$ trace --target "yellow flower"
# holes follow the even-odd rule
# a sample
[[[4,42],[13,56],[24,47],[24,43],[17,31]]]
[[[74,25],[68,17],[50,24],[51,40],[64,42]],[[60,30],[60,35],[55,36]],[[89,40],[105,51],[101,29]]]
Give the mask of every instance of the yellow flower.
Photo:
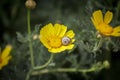
[[[98,31],[100,33],[105,36],[120,36],[120,25],[114,28],[110,25],[109,24],[111,21],[113,17],[113,13],[109,11],[106,12],[104,16],[103,15],[101,11],[102,10],[98,10],[93,13],[93,17],[91,17],[91,19],[95,27]]]
[[[9,55],[12,48],[10,45],[7,45],[5,49],[4,49],[2,53],[1,54],[1,49],[0,52],[0,69],[1,69],[8,64],[8,62],[11,58],[11,56]]]
[[[73,48],[74,46],[73,42],[76,40],[74,39],[73,38],[75,34],[73,31],[74,30],[68,30],[70,31],[66,32],[67,31],[67,27],[63,25],[59,24],[52,25],[50,22],[49,24],[43,27],[40,31],[40,40],[47,49],[48,47],[48,51],[54,53],[56,53],[61,52],[65,50],[69,50]]]

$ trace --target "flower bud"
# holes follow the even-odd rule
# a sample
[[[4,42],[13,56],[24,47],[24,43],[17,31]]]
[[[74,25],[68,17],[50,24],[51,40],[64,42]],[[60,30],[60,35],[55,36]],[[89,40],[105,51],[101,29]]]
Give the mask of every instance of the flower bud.
[[[103,62],[103,64],[107,70],[108,69],[110,68],[110,64],[107,60]]]
[[[39,35],[37,34],[36,33],[33,37],[33,40],[39,39]]]
[[[33,0],[27,0],[25,4],[28,9],[34,9],[36,6],[36,2]]]
[[[103,36],[99,33],[101,32],[96,32],[97,38],[101,38]]]

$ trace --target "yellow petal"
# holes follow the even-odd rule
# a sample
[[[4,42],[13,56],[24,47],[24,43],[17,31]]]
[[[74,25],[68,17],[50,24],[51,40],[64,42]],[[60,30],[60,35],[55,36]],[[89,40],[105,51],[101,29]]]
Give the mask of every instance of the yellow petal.
[[[103,22],[103,15],[101,11],[102,10],[98,10],[93,13],[93,18],[97,25],[98,25],[98,24]]]
[[[73,38],[75,34],[73,31],[74,30],[70,30],[64,35],[67,36],[70,38]]]
[[[62,46],[59,48],[55,48],[49,49],[49,52],[56,53],[57,53],[61,52],[65,50],[69,50],[73,48],[74,46],[74,44],[71,44],[67,46]]]
[[[96,21],[95,23],[95,21],[91,16],[91,19],[96,29],[98,30],[98,25]]]
[[[52,24],[50,22],[49,24],[43,27],[40,31],[40,40],[43,44],[44,46],[50,49],[51,48],[48,44],[48,38],[52,36],[50,35],[54,35],[54,28]]]
[[[1,63],[0,66],[0,71],[2,69],[3,65]]]
[[[67,30],[67,27],[63,25],[61,25],[61,30],[59,36],[59,37],[63,37],[65,34]]]
[[[1,54],[1,47],[0,49],[0,56]]]
[[[110,35],[115,36],[120,36],[120,26],[118,26],[113,29],[113,33]]]
[[[110,35],[113,36],[119,37],[120,35],[120,33],[115,33],[115,32]]]
[[[104,17],[104,22],[107,24],[109,24],[111,21],[113,17],[113,13],[109,11],[107,11]]]
[[[59,36],[61,31],[61,25],[60,24],[56,24],[54,25],[55,33],[58,37]]]
[[[120,26],[118,26],[114,28],[114,32],[120,32]]]
[[[75,42],[75,39],[72,39],[72,43]]]
[[[11,45],[7,45],[3,51],[1,56],[2,58],[3,59],[4,59],[9,56],[10,52],[12,48],[12,46]]]
[[[40,31],[40,35],[46,36],[53,35],[54,35],[54,28],[52,24],[50,22],[49,24],[43,27]]]
[[[41,35],[40,40],[43,44],[43,45],[49,49],[51,48],[48,44],[47,37],[46,39],[43,35],[42,37]]]
[[[69,50],[73,48],[74,46],[74,44],[71,44],[65,47],[67,48],[65,49]]]
[[[9,60],[13,57],[10,56],[6,57],[6,58],[2,60],[2,66],[3,66],[7,65],[9,61]]]
[[[65,47],[62,47],[58,48],[53,48],[47,50],[50,52],[55,53],[59,53],[65,50]]]

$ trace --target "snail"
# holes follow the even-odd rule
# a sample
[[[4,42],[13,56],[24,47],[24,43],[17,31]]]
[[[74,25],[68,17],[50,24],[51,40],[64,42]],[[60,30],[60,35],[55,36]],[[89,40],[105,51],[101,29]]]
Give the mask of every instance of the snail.
[[[67,45],[71,42],[71,39],[69,37],[65,36],[62,38],[62,44],[66,46]]]

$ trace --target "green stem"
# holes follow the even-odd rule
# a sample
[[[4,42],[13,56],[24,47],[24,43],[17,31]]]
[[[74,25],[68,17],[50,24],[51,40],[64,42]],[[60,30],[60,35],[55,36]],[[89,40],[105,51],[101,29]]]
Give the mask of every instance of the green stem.
[[[54,58],[54,54],[52,52],[51,55],[49,59],[44,65],[40,66],[34,67],[34,70],[42,69],[43,68],[50,64],[50,63],[53,59]]]
[[[30,38],[29,45],[30,52],[31,62],[31,66],[33,69],[34,65],[34,59],[33,52],[33,48],[31,39]],[[28,9],[27,15],[27,19],[28,29],[28,33],[30,37],[31,34],[30,21],[30,10]]]
[[[84,69],[70,68],[59,68],[55,69],[43,69],[39,71],[34,71],[30,74],[32,75],[36,75],[49,73],[58,72],[83,72],[83,73],[95,71],[97,70],[96,68]],[[98,70],[102,69],[104,68],[102,67]]]
[[[31,68],[29,72],[28,72],[26,77],[25,80],[29,80],[30,76],[31,72],[32,74],[32,70]]]
[[[97,44],[96,42],[94,49],[93,47],[93,52],[94,52],[98,51],[102,44],[103,40],[102,36]]]

